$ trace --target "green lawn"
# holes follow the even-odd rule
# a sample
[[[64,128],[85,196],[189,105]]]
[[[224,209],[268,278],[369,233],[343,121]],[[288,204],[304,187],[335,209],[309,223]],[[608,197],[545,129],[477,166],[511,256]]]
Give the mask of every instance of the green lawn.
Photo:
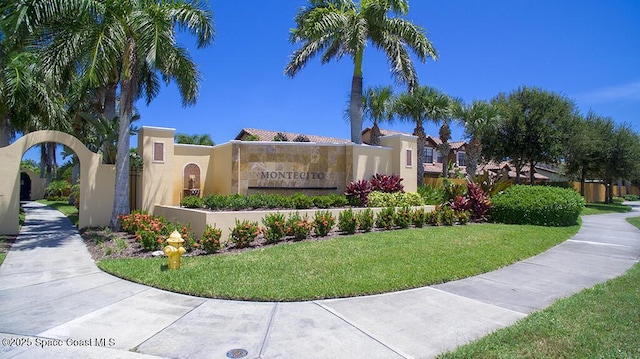
[[[208,297],[265,301],[292,301],[354,296],[401,290],[454,280],[490,271],[537,254],[569,238],[577,232],[579,226],[556,228],[494,224],[476,224],[478,225],[399,230],[338,237],[327,240],[286,244],[234,254],[183,258],[182,269],[167,271],[165,258],[139,259],[116,259],[104,260],[99,263],[100,268],[121,277],[156,287],[183,293]]]
[[[637,264],[624,275],[567,298],[558,301],[548,308],[524,318],[515,325],[498,331],[480,340],[438,357],[442,359],[461,358],[640,358],[640,264]],[[627,219],[640,229],[640,217]]]
[[[590,215],[612,213],[625,213],[630,211],[633,209],[629,206],[623,205],[620,203],[604,204],[606,203],[587,203],[584,210],[582,211],[582,215]]]

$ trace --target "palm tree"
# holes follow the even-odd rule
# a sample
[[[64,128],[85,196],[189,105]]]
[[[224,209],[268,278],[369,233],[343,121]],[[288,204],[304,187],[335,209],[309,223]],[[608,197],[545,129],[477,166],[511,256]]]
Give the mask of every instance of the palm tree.
[[[430,121],[437,124],[443,122],[451,116],[452,100],[445,94],[432,87],[426,86],[418,86],[412,91],[403,93],[399,95],[395,102],[394,111],[401,119],[415,124],[413,135],[417,136],[418,165],[418,176],[417,180],[419,185],[423,183],[424,171],[423,164],[426,159],[425,147],[427,137],[423,125],[425,121]],[[445,153],[443,153],[443,161],[446,160]],[[446,167],[447,163],[443,163],[443,167]]]
[[[469,140],[466,152],[466,159],[467,175],[469,179],[473,179],[477,170],[477,166],[481,160],[482,147],[482,143],[480,139],[485,128],[496,121],[498,114],[496,109],[489,103],[485,101],[481,101],[475,100],[470,106],[461,102],[455,102],[453,117],[457,119],[465,128],[465,135]]]
[[[205,134],[197,135],[199,134],[190,135],[182,133],[178,133],[175,137],[176,143],[185,144],[189,144],[209,146],[213,146],[214,143],[209,134]]]
[[[380,122],[391,122],[393,119],[393,106],[394,98],[392,86],[378,86],[376,87],[370,87],[365,90],[363,97],[364,116],[372,121],[371,137],[370,142],[371,145],[379,146],[381,135],[379,125]]]
[[[38,14],[32,20],[34,24],[39,20],[51,29],[52,36],[45,49],[45,68],[51,69],[53,75],[60,78],[71,69],[82,72],[82,77],[88,88],[105,90],[103,114],[106,119],[115,118],[115,89],[119,87],[119,123],[114,204],[110,227],[116,231],[120,226],[118,216],[129,212],[129,167],[130,125],[133,112],[133,101],[144,94],[148,104],[157,93],[160,75],[165,82],[175,80],[180,91],[184,106],[194,104],[197,97],[199,74],[186,49],[176,44],[176,27],[188,31],[197,37],[198,49],[212,43],[214,31],[211,12],[198,1],[156,1],[134,0],[109,1],[93,0],[56,0],[51,6],[21,5],[30,9],[24,13]]]
[[[406,84],[410,90],[418,85],[417,74],[410,56],[409,49],[416,54],[419,60],[424,63],[428,57],[437,58],[436,52],[426,35],[424,29],[399,16],[407,15],[409,9],[408,0],[361,0],[358,5],[352,0],[310,0],[309,6],[301,8],[295,17],[296,28],[291,31],[290,40],[292,44],[301,44],[300,48],[293,53],[290,61],[285,70],[286,75],[293,77],[315,56],[323,52],[321,62],[326,63],[333,59],[339,60],[345,55],[351,56],[354,66],[350,97],[351,141],[358,144],[362,142],[363,104],[362,100],[363,90],[363,60],[365,48],[369,42],[375,47],[384,51],[390,63],[392,73],[398,83]],[[390,12],[398,17],[389,17]]]

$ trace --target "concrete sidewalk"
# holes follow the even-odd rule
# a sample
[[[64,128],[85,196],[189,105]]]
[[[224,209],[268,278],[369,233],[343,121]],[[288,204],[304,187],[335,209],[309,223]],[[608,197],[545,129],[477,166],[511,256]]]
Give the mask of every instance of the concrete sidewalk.
[[[576,236],[540,255],[493,272],[450,283],[400,292],[364,297],[293,303],[262,303],[205,299],[172,293],[132,283],[101,272],[95,265],[73,225],[56,210],[31,202],[26,204],[27,220],[17,241],[0,268],[0,357],[15,358],[63,357],[68,358],[139,358],[150,357],[197,358],[429,358],[513,323],[532,312],[546,307],[556,300],[620,275],[637,262],[640,255],[640,231],[626,222],[625,217],[640,216],[638,208],[627,214],[612,214],[583,217],[583,226]]]

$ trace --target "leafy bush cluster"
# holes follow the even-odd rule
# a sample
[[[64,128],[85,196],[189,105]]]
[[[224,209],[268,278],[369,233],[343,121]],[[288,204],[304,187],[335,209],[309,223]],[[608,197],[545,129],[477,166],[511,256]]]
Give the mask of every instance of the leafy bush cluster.
[[[569,226],[575,224],[584,206],[584,200],[576,190],[555,187],[515,185],[505,190],[502,194],[492,197],[493,207],[490,211],[490,217],[493,222],[513,224],[526,224],[548,226]]]
[[[361,180],[349,183],[345,192],[350,204],[355,206],[372,207],[393,207],[416,206],[421,206],[425,204],[423,197],[418,193],[405,193],[403,185],[401,184],[402,180],[397,174],[389,175],[376,174],[369,180]]]
[[[632,194],[629,194],[624,196],[624,200],[629,201],[636,201],[640,200],[640,196]]]
[[[237,211],[255,209],[288,209],[293,208],[298,209],[343,207],[349,203],[344,195],[332,194],[317,196],[309,196],[298,193],[291,196],[286,196],[278,194],[260,194],[242,195],[238,194],[228,195],[212,194],[201,198],[188,196],[183,199],[181,205],[188,208],[207,208],[213,210],[232,210]]]
[[[387,207],[422,206],[426,204],[420,194],[413,192],[398,192],[392,193],[373,191],[368,195],[368,207]]]
[[[185,241],[183,245],[185,249],[197,248],[202,245],[201,240],[197,241],[190,224],[184,225],[180,223],[174,223],[166,221],[163,217],[151,215],[142,211],[135,211],[130,214],[119,216],[122,230],[134,236],[144,250],[149,251],[153,251],[161,249],[166,244],[166,240],[173,231],[177,230]]]
[[[481,222],[487,220],[488,213],[492,205],[488,194],[482,188],[480,184],[470,182],[465,185],[461,184],[456,184],[446,180],[443,184],[443,197],[446,201],[442,205],[441,213],[435,214],[440,217],[434,218],[435,221],[445,225],[452,221],[464,224],[471,220],[475,222]],[[453,218],[451,216],[445,208],[453,209]]]

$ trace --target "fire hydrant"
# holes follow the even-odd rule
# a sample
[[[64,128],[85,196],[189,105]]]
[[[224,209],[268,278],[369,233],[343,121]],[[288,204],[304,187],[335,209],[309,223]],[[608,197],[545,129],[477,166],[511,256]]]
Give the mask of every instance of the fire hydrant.
[[[184,241],[178,231],[172,232],[167,240],[167,242],[169,245],[164,248],[164,252],[168,258],[168,269],[179,269],[181,265],[181,255],[187,251],[181,246]]]

